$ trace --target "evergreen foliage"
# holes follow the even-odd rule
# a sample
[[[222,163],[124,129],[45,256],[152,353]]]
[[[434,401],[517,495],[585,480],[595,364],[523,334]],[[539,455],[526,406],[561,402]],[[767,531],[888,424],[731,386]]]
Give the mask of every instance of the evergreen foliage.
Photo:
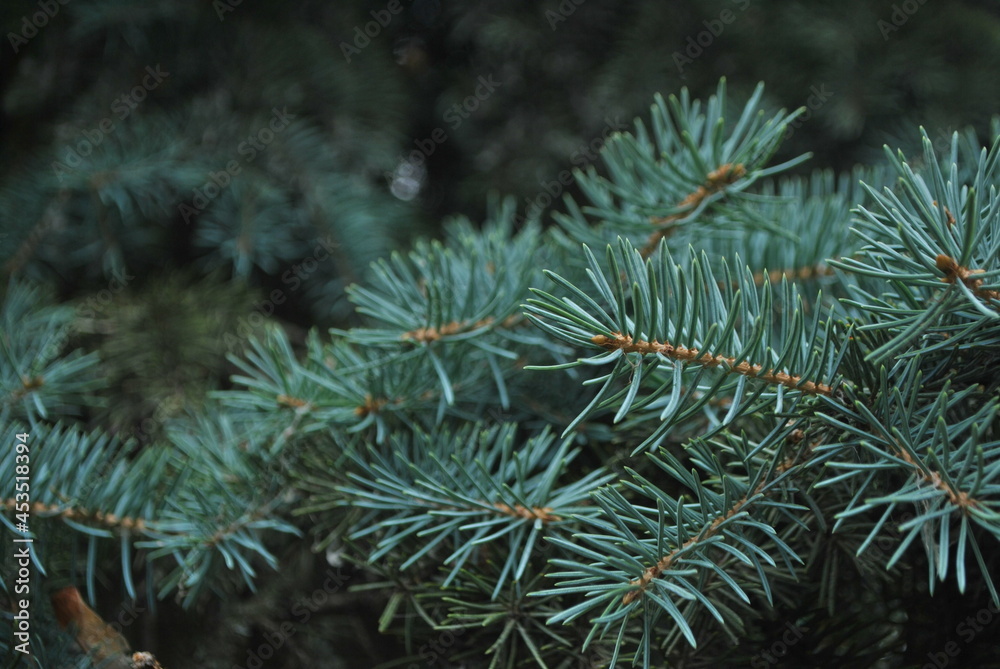
[[[448,222],[441,241],[422,241],[373,265],[367,279],[347,291],[362,325],[309,333],[300,346],[276,326],[229,360],[239,371],[198,410],[178,411],[146,448],[75,420],[103,402],[97,356],[72,349],[72,314],[22,280],[6,287],[0,367],[3,435],[31,432],[33,558],[39,573],[84,576],[90,597],[114,574],[132,597],[139,586],[192,607],[257,582],[294,535],[309,533],[316,550],[353,565],[348,586],[381,602],[380,631],[397,636],[407,663],[502,667],[733,666],[757,662],[787,626],[807,638],[791,650],[800,666],[897,666],[939,649],[914,603],[965,593],[982,607],[1000,605],[995,582],[1000,524],[997,357],[1000,321],[1000,121],[983,147],[972,132],[956,136],[943,156],[924,133],[919,157],[888,151],[885,165],[841,175],[780,176],[807,157],[771,161],[797,113],[765,114],[761,87],[735,115],[723,82],[704,104],[683,93],[654,101],[649,122],[612,137],[602,151],[606,177],[591,168],[576,175],[587,203],[568,198],[554,228],[517,222],[514,203],[495,201],[482,228],[460,218]],[[295,255],[278,244],[255,259],[227,257],[233,271]],[[13,507],[14,461],[0,462],[0,498]],[[966,648],[966,661],[997,653],[995,640]],[[224,256],[225,236],[208,224],[203,239]]]

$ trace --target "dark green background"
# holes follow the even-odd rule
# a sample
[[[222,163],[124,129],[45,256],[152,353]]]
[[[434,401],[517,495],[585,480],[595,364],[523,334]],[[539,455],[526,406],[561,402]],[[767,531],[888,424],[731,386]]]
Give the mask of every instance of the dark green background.
[[[177,207],[238,153],[241,138],[263,126],[277,107],[297,115],[295,134],[265,154],[254,177],[236,175],[227,196],[245,202],[267,186],[295,196],[318,183],[332,193],[309,230],[338,232],[346,249],[331,273],[328,264],[274,313],[296,339],[311,325],[342,324],[351,318],[343,302],[343,285],[363,278],[366,262],[420,234],[434,234],[442,218],[456,214],[482,219],[489,194],[514,195],[523,214],[556,195],[577,193],[568,170],[587,166],[609,129],[629,127],[636,116],[646,118],[654,93],[672,94],[687,85],[695,96],[708,96],[725,75],[732,98],[740,102],[762,80],[771,107],[814,106],[788,139],[777,160],[811,150],[816,156],[805,166],[841,169],[880,159],[883,143],[915,151],[920,124],[939,145],[952,131],[970,124],[983,134],[1000,104],[1000,7],[992,0],[863,1],[661,0],[469,1],[403,0],[394,14],[388,2],[275,2],[74,0],[63,6],[52,0],[53,15],[34,33],[25,27],[40,3],[7,1],[0,8],[0,97],[0,260],[4,277],[47,282],[69,305],[86,305],[108,284],[111,247],[136,279],[95,321],[78,326],[77,345],[101,352],[110,390],[107,411],[84,417],[90,426],[154,441],[156,422],[198,404],[208,390],[225,386],[229,372],[218,333],[231,331],[314,245],[312,238],[286,234],[281,210],[258,230],[255,262],[242,265],[223,251],[239,241],[223,229],[187,225]],[[294,605],[321,586],[325,560],[299,546],[284,555],[281,574],[264,574],[260,595],[235,594],[184,612],[168,601],[130,632],[133,642],[158,653],[168,667],[226,667],[245,660],[246,649],[294,612]],[[395,648],[373,630],[382,604],[341,591],[318,608],[273,666],[369,666],[392,657]],[[146,202],[166,198],[153,212],[122,207],[110,227],[87,193],[97,177],[68,186],[54,177],[51,165],[109,117],[116,127],[104,140],[125,158],[171,155],[166,171],[145,176]],[[121,104],[156,64],[170,74],[126,114]],[[976,605],[949,593],[958,612]],[[153,435],[137,427],[155,416]],[[113,170],[114,152],[102,156]]]

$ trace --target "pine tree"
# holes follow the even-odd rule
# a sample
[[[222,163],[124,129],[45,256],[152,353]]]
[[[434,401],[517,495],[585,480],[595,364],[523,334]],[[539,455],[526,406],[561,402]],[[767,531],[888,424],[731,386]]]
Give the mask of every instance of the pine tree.
[[[379,630],[397,638],[405,656],[395,666],[769,666],[780,659],[798,666],[907,666],[944,652],[956,629],[929,621],[928,607],[971,605],[994,616],[1000,603],[995,584],[1000,524],[997,357],[1000,296],[1000,119],[984,147],[974,132],[956,133],[944,153],[923,132],[918,156],[887,150],[884,163],[845,174],[782,175],[809,156],[774,164],[773,157],[801,111],[767,114],[761,85],[742,108],[728,101],[724,81],[708,101],[657,96],[648,119],[604,144],[603,176],[593,167],[575,174],[587,203],[566,197],[552,227],[518,217],[514,201],[494,200],[483,226],[461,218],[449,221],[442,236],[379,260],[347,293],[363,325],[309,333],[301,347],[279,326],[252,340],[245,355],[231,355],[233,388],[214,391],[203,407],[173,416],[159,438],[144,448],[73,420],[100,402],[97,356],[70,352],[72,312],[23,280],[8,285],[3,306],[2,435],[29,434],[34,576],[77,570],[91,599],[109,574],[119,576],[131,597],[140,583],[155,598],[177,597],[188,607],[265,582],[283,546],[308,539],[316,550],[353,566],[330,586],[364,592],[382,607]],[[964,662],[987,667],[999,649],[990,635],[973,636],[960,650]],[[0,497],[15,510],[15,459],[0,462]],[[274,631],[257,650],[277,653],[284,637]],[[14,515],[3,517],[10,537],[20,536]],[[42,647],[61,652],[54,627]],[[2,580],[9,601],[12,569],[8,561]],[[47,607],[36,594],[31,611]]]

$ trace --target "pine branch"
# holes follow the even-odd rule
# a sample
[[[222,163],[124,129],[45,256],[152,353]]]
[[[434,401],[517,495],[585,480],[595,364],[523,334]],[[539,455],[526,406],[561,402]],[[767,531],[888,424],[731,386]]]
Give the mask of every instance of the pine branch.
[[[839,356],[827,310],[818,309],[807,324],[794,286],[784,283],[781,304],[793,310],[778,317],[772,307],[770,284],[758,291],[749,268],[739,272],[734,283],[724,263],[725,280],[718,280],[705,260],[692,250],[687,268],[675,262],[662,242],[659,256],[645,260],[624,240],[616,252],[609,246],[607,277],[585,246],[590,262],[590,278],[603,305],[574,284],[551,272],[549,276],[572,296],[561,299],[533,288],[536,298],[526,302],[526,315],[544,331],[579,346],[601,349],[603,353],[555,368],[615,363],[611,373],[592,382],[605,382],[591,403],[570,428],[595,409],[621,403],[614,420],[618,421],[634,407],[663,407],[658,417],[660,424],[643,446],[652,445],[670,428],[721,396],[733,397],[721,426],[754,407],[766,391],[765,384],[813,395],[830,394],[836,383]],[[706,372],[723,372],[715,381],[698,384]],[[628,378],[626,389],[613,394],[613,382]],[[631,287],[631,296],[627,298],[622,283]],[[669,366],[666,374],[658,375],[659,366]]]
[[[610,351],[619,350],[625,353],[638,353],[642,355],[660,355],[683,363],[696,363],[710,368],[719,367],[731,373],[738,374],[773,384],[780,385],[810,394],[823,394],[828,395],[833,391],[830,386],[810,381],[802,381],[801,377],[769,369],[766,373],[760,364],[752,364],[729,357],[700,352],[696,349],[688,349],[683,346],[674,346],[666,342],[633,341],[630,336],[615,332],[610,338],[604,335],[595,335],[592,339],[593,343]]]
[[[960,282],[971,292],[989,302],[991,300],[1000,301],[1000,291],[981,288],[985,279],[975,277],[979,274],[983,274],[986,270],[982,269],[970,269],[962,266],[953,258],[942,253],[937,255],[935,259],[935,267],[945,274],[941,281],[950,284]],[[995,309],[998,305],[991,304]]]
[[[32,514],[37,514],[44,518],[55,518],[71,520],[75,522],[92,523],[124,533],[135,531],[142,532],[150,526],[145,519],[125,516],[121,517],[113,513],[107,513],[99,511],[93,511],[80,507],[45,503],[36,501],[28,505],[27,510]],[[0,501],[0,506],[9,511],[19,508],[15,499],[4,499]]]
[[[760,271],[755,271],[753,275],[753,280],[756,285],[761,286],[767,283],[779,283],[783,280],[793,281],[797,282],[802,281],[806,281],[818,278],[832,276],[836,273],[834,269],[824,264],[818,264],[814,266],[806,266],[793,268],[770,270],[766,272]]]
[[[957,174],[970,171],[954,164],[946,176],[929,138],[922,130],[925,175],[915,173],[903,156],[886,152],[900,180],[899,195],[887,189],[881,193],[869,188],[880,214],[861,207],[864,228],[856,233],[866,244],[859,259],[845,258],[831,262],[837,267],[878,281],[871,289],[884,291],[880,295],[858,287],[850,304],[870,314],[872,321],[864,329],[884,331],[890,335],[886,342],[867,355],[872,362],[881,362],[897,354],[913,355],[928,349],[928,345],[913,346],[915,341],[937,340],[950,347],[948,339],[973,327],[981,331],[967,344],[991,345],[1000,319],[994,302],[1000,284],[994,285],[1000,273],[1000,239],[991,232],[1000,220],[1000,212],[995,205],[995,190],[1000,181],[1000,139],[979,154],[970,182],[959,182]],[[953,139],[953,155],[957,155],[958,134]]]
[[[148,549],[147,562],[152,565],[165,556],[177,563],[173,572],[157,576],[162,596],[178,588],[184,591],[184,601],[190,606],[204,590],[230,571],[248,581],[255,575],[254,561],[260,559],[276,567],[276,559],[263,544],[262,532],[294,533],[298,531],[276,515],[274,507],[279,495],[275,481],[267,481],[259,463],[268,453],[233,427],[224,417],[216,417],[214,424],[202,419],[193,425],[174,425],[168,442],[133,455],[121,442],[100,433],[89,434],[72,428],[36,426],[30,430],[31,495],[29,527],[58,522],[72,531],[67,539],[88,544],[87,580],[92,582],[98,571],[96,542],[117,537],[122,565],[131,565],[133,551]],[[26,513],[22,505],[14,507],[14,457],[0,462],[0,473],[7,483],[0,485],[0,499],[4,508]],[[4,418],[0,426],[9,433],[30,431]],[[134,593],[132,568],[127,566],[123,575],[127,591]],[[12,520],[3,514],[0,520],[10,532],[18,532]],[[217,472],[226,472],[226,478],[220,482]],[[46,555],[36,554],[35,560],[46,560]]]
[[[84,407],[100,406],[103,400],[95,393],[105,385],[96,368],[98,357],[95,353],[85,354],[81,351],[63,352],[69,340],[73,325],[73,311],[63,306],[52,305],[50,295],[40,288],[16,282],[9,285],[0,313],[0,323],[4,327],[0,336],[0,407],[33,424],[48,417],[55,406],[64,414],[80,413]]]
[[[734,165],[727,163],[709,172],[703,185],[699,185],[697,189],[684,197],[677,205],[680,212],[669,216],[654,218],[651,222],[660,229],[653,233],[640,252],[643,257],[648,257],[657,247],[661,241],[670,235],[676,222],[684,218],[686,212],[699,207],[709,196],[722,190],[727,186],[731,185],[746,175],[746,168],[741,164]]]
[[[747,580],[736,574],[744,567],[753,567],[768,601],[771,597],[769,569],[795,573],[791,562],[802,561],[780,536],[781,528],[768,523],[780,519],[780,514],[802,508],[781,498],[788,491],[790,478],[808,466],[807,460],[791,466],[792,460],[768,445],[785,443],[796,426],[779,425],[766,441],[752,446],[734,438],[725,443],[696,439],[684,445],[695,471],[665,449],[649,457],[671,482],[689,492],[696,502],[690,503],[665,491],[663,484],[633,471],[622,483],[624,490],[604,487],[593,496],[605,513],[586,521],[595,531],[578,533],[572,541],[556,538],[552,541],[581,559],[555,559],[552,563],[565,569],[550,576],[567,579],[537,594],[583,594],[586,599],[552,618],[550,622],[568,622],[590,611],[600,612],[591,624],[607,631],[613,624],[624,628],[637,610],[644,612],[640,648],[648,647],[655,632],[650,625],[660,612],[669,615],[691,645],[697,645],[692,629],[696,612],[681,613],[680,604],[696,602],[721,625],[739,620],[739,612],[721,605],[728,591],[748,607]],[[725,584],[724,591],[704,591],[691,580],[698,574],[713,575]],[[785,562],[785,569],[778,568],[768,551],[776,551]],[[724,556],[737,558],[724,570]],[[638,498],[654,501],[656,506],[644,506]],[[633,492],[633,500],[621,494],[626,490]]]
[[[934,588],[935,576],[942,579],[948,576],[952,526],[956,522],[960,529],[955,547],[955,569],[960,591],[966,587],[965,555],[970,544],[983,578],[995,602],[998,596],[972,526],[976,526],[996,540],[1000,540],[1000,489],[991,480],[1000,470],[1000,443],[984,439],[993,430],[998,414],[998,402],[995,396],[973,404],[974,410],[964,410],[962,421],[947,420],[981,392],[975,385],[956,391],[944,380],[940,390],[924,390],[928,385],[942,383],[931,375],[923,379],[919,358],[908,358],[890,374],[883,370],[873,401],[857,397],[857,391],[845,386],[848,396],[853,398],[853,406],[831,404],[841,415],[819,414],[828,422],[846,433],[837,447],[842,453],[827,465],[845,471],[843,475],[818,484],[823,487],[851,477],[856,489],[847,508],[837,515],[842,520],[884,505],[884,513],[858,551],[863,551],[880,531],[894,507],[912,504],[917,515],[898,529],[906,535],[886,566],[894,565],[913,541],[920,537],[930,563],[937,568],[930,573],[929,588]],[[853,448],[858,448],[866,457],[843,458]]]
[[[518,445],[515,425],[508,424],[482,430],[475,424],[451,434],[448,430],[428,435],[417,431],[407,438],[395,437],[390,449],[373,445],[355,446],[348,451],[353,471],[347,472],[348,483],[324,492],[322,484],[314,480],[313,510],[323,509],[324,504],[368,511],[349,536],[354,540],[370,536],[376,539],[368,560],[377,562],[391,555],[404,556],[401,570],[427,560],[451,567],[441,586],[449,586],[458,576],[503,536],[508,545],[493,597],[497,597],[509,578],[517,582],[529,566],[537,542],[574,524],[572,518],[592,512],[584,501],[590,489],[612,478],[599,469],[568,485],[556,484],[578,452],[570,449],[568,439],[555,447],[552,436],[544,433]],[[440,546],[450,546],[451,553],[441,551]]]
[[[767,119],[761,105],[763,86],[758,86],[733,124],[726,116],[726,87],[724,79],[703,107],[701,101],[692,101],[686,89],[666,100],[657,95],[651,110],[651,131],[637,119],[635,134],[617,133],[607,141],[600,155],[610,176],[601,178],[593,168],[573,174],[592,205],[584,210],[569,202],[569,214],[555,213],[555,217],[575,245],[582,243],[600,247],[620,236],[632,242],[646,258],[653,253],[662,239],[685,231],[684,243],[708,232],[718,233],[733,229],[767,230],[772,235],[787,235],[783,226],[754,214],[751,186],[808,159],[806,154],[779,165],[767,166],[789,124],[802,110],[787,114],[782,111]],[[596,219],[598,226],[591,225],[584,213]]]

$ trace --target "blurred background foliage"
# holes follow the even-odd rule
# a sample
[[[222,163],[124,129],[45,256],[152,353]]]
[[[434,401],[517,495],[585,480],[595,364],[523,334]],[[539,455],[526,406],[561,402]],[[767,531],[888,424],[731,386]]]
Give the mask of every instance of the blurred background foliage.
[[[936,143],[969,124],[984,135],[1000,99],[1000,9],[994,0],[953,0],[949,2],[720,0],[669,2],[650,0],[428,0],[308,2],[72,0],[33,29],[39,2],[4,2],[0,7],[4,41],[0,68],[0,270],[4,277],[49,283],[60,301],[75,308],[75,343],[101,355],[106,405],[86,418],[90,426],[150,441],[164,419],[199,406],[209,390],[224,388],[233,370],[224,355],[239,351],[264,320],[278,320],[300,345],[306,328],[350,325],[343,289],[364,277],[370,262],[422,234],[434,235],[445,216],[484,217],[488,193],[514,195],[521,216],[546,215],[564,193],[577,194],[568,170],[593,164],[604,138],[647,114],[653,95],[690,87],[693,97],[707,97],[725,75],[733,100],[742,102],[762,79],[772,108],[811,107],[775,161],[812,150],[816,157],[802,171],[825,165],[841,171],[880,158],[883,143],[911,149],[922,124]],[[289,617],[297,594],[315,592],[326,559],[303,554],[282,556],[285,572],[255,595],[228,600],[192,613],[164,607],[144,630],[151,647],[167,648],[183,633],[216,640],[214,656],[200,644],[164,652],[167,666],[229,666],[276,620]],[[377,623],[361,597],[338,592],[311,618],[326,631],[283,649],[274,666],[288,666],[323,653],[368,665],[392,657],[392,649],[372,631]],[[252,156],[246,143],[286,108],[290,122]],[[200,207],[215,174],[224,184]],[[234,160],[240,172],[223,176]]]

